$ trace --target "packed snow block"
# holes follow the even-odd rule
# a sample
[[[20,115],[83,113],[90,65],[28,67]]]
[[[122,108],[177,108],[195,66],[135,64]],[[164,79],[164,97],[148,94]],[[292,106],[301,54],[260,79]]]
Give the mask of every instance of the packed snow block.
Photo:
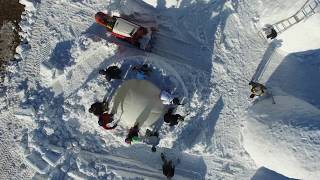
[[[73,171],[69,171],[67,174],[68,176],[76,180],[85,180],[90,179],[90,177],[76,170],[71,170]]]
[[[41,63],[40,67],[41,77],[48,81],[53,79],[54,74],[54,70],[52,64],[51,64],[48,62],[44,62],[42,63]]]
[[[62,93],[63,91],[63,87],[58,79],[57,81],[55,81],[52,85],[52,90],[55,94],[55,96],[56,96]]]
[[[18,118],[18,119],[30,121],[33,121],[33,118],[35,114],[35,109],[33,107],[30,107],[26,108],[22,108],[15,111],[14,116]]]
[[[46,174],[42,174],[36,173],[32,178],[32,180],[41,180],[50,179],[48,175]]]
[[[53,134],[54,133],[54,129],[50,127],[45,125],[43,129],[44,129],[45,134],[49,136]]]
[[[62,168],[60,168],[62,172],[68,172],[68,171],[70,168],[70,166],[65,164],[62,166],[60,167]]]
[[[46,150],[45,154],[42,155],[43,159],[52,166],[55,167],[62,162],[64,156],[61,154],[53,151],[47,150]]]
[[[41,154],[35,151],[32,151],[32,153],[26,157],[26,161],[28,165],[38,172],[40,174],[45,174],[49,171],[50,167],[48,163],[42,159],[42,158]]]

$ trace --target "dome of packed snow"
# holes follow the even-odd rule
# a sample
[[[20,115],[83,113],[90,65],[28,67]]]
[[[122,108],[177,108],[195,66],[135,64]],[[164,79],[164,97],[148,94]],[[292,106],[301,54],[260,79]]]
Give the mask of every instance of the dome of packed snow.
[[[121,120],[120,123],[128,127],[132,127],[136,124],[139,124],[139,127],[145,126],[149,126],[155,123],[159,119],[162,114],[164,110],[164,106],[162,102],[159,97],[160,93],[160,89],[150,82],[146,80],[138,80],[135,79],[131,80],[127,80],[118,88],[114,98],[113,108]]]

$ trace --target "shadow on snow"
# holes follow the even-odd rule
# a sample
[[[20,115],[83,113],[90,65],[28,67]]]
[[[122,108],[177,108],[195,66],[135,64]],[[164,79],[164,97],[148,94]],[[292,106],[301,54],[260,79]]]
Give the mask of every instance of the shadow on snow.
[[[272,87],[278,87],[283,91],[297,98],[305,101],[319,108],[320,108],[320,88],[319,79],[320,73],[319,69],[320,65],[319,58],[320,60],[320,49],[316,49],[318,50],[313,50],[302,52],[293,53],[286,56],[281,63],[273,73],[265,85]]]

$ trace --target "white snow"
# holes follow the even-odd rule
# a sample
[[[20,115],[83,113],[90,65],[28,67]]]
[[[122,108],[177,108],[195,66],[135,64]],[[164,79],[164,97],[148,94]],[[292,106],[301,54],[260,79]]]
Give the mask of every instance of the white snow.
[[[294,26],[282,34],[281,34],[279,38],[284,39],[283,43],[281,48],[285,51],[291,53],[304,51],[313,50],[319,49],[320,45],[320,33],[312,33],[315,32],[320,32],[320,13],[318,13],[314,15]]]
[[[320,175],[320,171],[318,165],[319,160],[318,151],[320,147],[319,144],[319,135],[320,113],[319,109],[305,102],[290,96],[274,96],[276,104],[272,104],[270,100],[263,100],[258,102],[250,109],[250,113],[245,117],[244,144],[245,147],[251,156],[259,166],[263,166],[290,177],[301,179],[317,179]]]
[[[6,103],[0,112],[2,116],[14,122],[27,121],[24,125],[27,130],[17,129],[21,136],[19,153],[35,172],[34,179],[48,178],[57,179],[69,178],[78,179],[159,179],[163,178],[160,155],[162,151],[175,161],[179,158],[174,179],[253,179],[258,178],[271,179],[278,176],[306,179],[317,179],[320,175],[319,161],[320,111],[319,77],[320,71],[319,54],[319,12],[300,22],[278,36],[276,40],[268,42],[257,33],[264,24],[272,24],[295,13],[305,2],[304,0],[262,1],[237,1],[207,0],[203,1],[171,0],[101,0],[79,1],[70,0],[48,1],[30,1],[24,0],[20,2],[26,5],[26,11],[20,24],[23,31],[21,35],[25,42],[16,49],[22,60],[18,64],[9,66],[12,73],[6,80],[7,90],[1,98]],[[116,65],[122,68],[124,80],[136,79],[136,73],[130,70],[132,66],[149,63],[154,70],[147,79],[161,90],[173,90],[175,96],[182,98],[185,105],[177,108],[176,112],[186,116],[185,121],[172,128],[162,123],[162,119],[158,120],[160,142],[156,153],[152,153],[149,146],[140,142],[130,146],[124,142],[129,128],[120,123],[115,130],[105,130],[98,125],[96,117],[88,112],[90,105],[96,101],[112,100],[117,88],[125,81],[121,80],[106,81],[97,71],[111,65]],[[99,11],[124,15],[142,26],[157,27],[158,31],[154,35],[154,47],[151,53],[142,51],[105,34],[106,30],[94,22],[94,14]],[[272,104],[271,97],[260,97],[253,102],[248,98],[250,91],[248,84],[251,78],[267,85],[268,91],[272,90],[276,104]],[[144,135],[146,129],[141,129],[140,134]]]

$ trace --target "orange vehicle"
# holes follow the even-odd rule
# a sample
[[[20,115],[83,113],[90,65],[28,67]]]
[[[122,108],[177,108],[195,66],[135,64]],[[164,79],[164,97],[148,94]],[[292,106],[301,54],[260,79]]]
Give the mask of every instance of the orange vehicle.
[[[107,28],[107,31],[111,32],[111,34],[117,38],[121,39],[141,49],[145,50],[149,50],[151,49],[150,40],[151,40],[152,32],[151,28],[149,28],[143,27],[139,25],[129,21],[121,17],[113,16],[111,16],[102,12],[98,12],[95,16],[95,19],[97,23]]]

